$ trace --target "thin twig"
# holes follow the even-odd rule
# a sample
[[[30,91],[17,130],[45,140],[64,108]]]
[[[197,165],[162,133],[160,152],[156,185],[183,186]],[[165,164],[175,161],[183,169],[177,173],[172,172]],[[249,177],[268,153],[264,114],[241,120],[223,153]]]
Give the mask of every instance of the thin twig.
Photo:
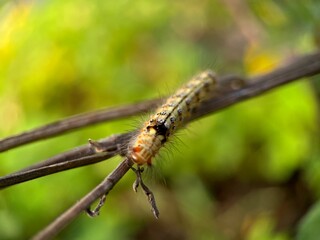
[[[71,160],[73,160],[80,157],[88,156],[92,155],[96,153],[89,143],[85,145],[81,146],[80,146],[73,149],[54,156],[45,160],[39,162],[21,170],[18,172],[23,172],[28,170],[35,169],[46,166]],[[107,151],[115,151],[117,155],[118,154],[121,154],[122,146],[122,144],[128,142],[133,132],[127,132],[129,133],[121,134],[115,134],[111,136],[98,140],[98,143],[104,147]]]
[[[210,100],[202,104],[198,111],[189,119],[191,121],[212,113],[229,106],[235,104],[262,94],[266,92],[270,91],[283,85],[302,78],[307,77],[313,76],[320,73],[320,51],[312,54],[303,56],[296,59],[290,63],[288,65],[275,70],[269,73],[246,80],[246,85],[242,88],[232,91],[228,92],[221,96]],[[227,77],[221,77],[219,81],[232,81],[233,76],[229,76]]]
[[[122,148],[122,144],[128,141],[132,133],[127,133],[125,134],[113,135],[110,137],[102,139],[96,142],[104,151],[99,153],[95,152],[95,151],[90,144],[79,147],[63,153],[57,155],[53,157],[28,167],[17,172],[0,177],[0,189],[3,189],[7,187],[11,186],[27,181],[42,177],[59,172],[96,163],[103,161],[112,157],[116,155],[121,154]]]
[[[94,155],[78,158],[76,158],[73,160],[63,162],[37,168],[30,170],[23,171],[16,173],[10,174],[0,178],[0,190],[10,186],[42,177],[52,174],[67,170],[85,166],[103,161],[112,157],[117,154],[114,152],[106,152],[104,153],[98,153]]]
[[[130,116],[145,112],[149,109],[158,105],[160,99],[152,99],[154,100],[145,101],[137,104],[133,104],[125,106],[104,109],[97,111],[76,115],[35,129],[0,140],[0,152],[1,152],[29,143],[48,138],[77,129],[83,127],[91,125],[116,119],[124,118]]]
[[[103,195],[107,195],[108,193],[114,186],[125,174],[128,170],[132,167],[133,163],[127,159],[126,159],[120,163],[115,170],[111,173],[95,188],[79,201],[70,208],[44,229],[31,239],[36,240],[45,240],[53,238],[55,236],[64,228],[75,219],[78,215],[84,211],[97,199]]]

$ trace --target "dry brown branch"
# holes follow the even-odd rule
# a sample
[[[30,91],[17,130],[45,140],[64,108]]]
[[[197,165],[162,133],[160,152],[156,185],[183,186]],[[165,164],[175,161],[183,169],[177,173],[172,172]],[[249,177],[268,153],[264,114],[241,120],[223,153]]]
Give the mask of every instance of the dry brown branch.
[[[107,152],[105,153],[100,153],[90,156],[76,158],[72,160],[66,161],[59,163],[51,164],[47,166],[39,167],[34,169],[23,171],[16,173],[10,174],[1,178],[0,181],[0,189],[1,189],[27,181],[35,179],[41,177],[67,170],[92,164],[97,163],[112,157],[115,155],[115,152]]]
[[[110,137],[102,139],[98,142],[103,149],[104,152],[98,153],[94,150],[90,144],[75,148],[69,151],[62,153],[21,170],[17,172],[0,177],[0,189],[2,189],[13,185],[45,176],[55,173],[67,170],[92,164],[100,162],[110,158],[116,155],[121,153],[121,147],[123,143],[128,141],[132,133],[114,135]]]
[[[250,80],[250,84],[245,85],[244,87],[233,91],[229,91],[205,103],[193,117],[188,120],[191,121],[207,114],[215,112],[221,109],[261,94],[272,89],[301,78],[308,76],[312,76],[320,73],[320,53],[315,53],[297,59],[285,67],[259,77],[254,78]],[[97,199],[103,195],[108,193],[132,166],[132,162],[126,159],[111,173],[110,175],[93,190],[58,218],[46,228],[39,233],[34,239],[48,239],[53,237],[57,234],[78,215],[85,210]],[[240,79],[231,76],[222,78],[219,80],[225,79],[226,81],[232,79]]]
[[[79,201],[69,209],[65,212],[53,222],[31,239],[35,240],[39,240],[50,239],[52,238],[75,219],[79,214],[88,208],[93,202],[99,198],[104,194],[108,194],[108,193],[114,186],[126,173],[130,168],[132,166],[132,162],[126,159],[121,162],[115,170],[111,173],[95,188]]]
[[[220,97],[211,100],[204,103],[199,111],[194,114],[190,120],[196,119],[212,113],[224,108],[247,99],[257,96],[274,89],[283,85],[302,78],[307,77],[313,76],[320,73],[320,53],[319,52],[309,55],[303,56],[292,61],[287,65],[264,75],[259,76],[246,80],[247,84],[243,88],[227,93]],[[223,78],[229,78],[229,82],[230,80],[235,77],[232,76],[228,77]]]
[[[41,140],[48,138],[80,128],[87,126],[116,119],[118,119],[142,113],[149,109],[158,105],[160,99],[155,99],[147,101],[141,103],[118,107],[102,109],[102,110],[76,115],[59,121],[51,123],[35,129],[0,140],[0,152],[1,152],[36,141]]]
[[[90,144],[85,144],[87,145],[80,146],[73,149],[54,156],[43,161],[41,161],[26,168],[18,172],[23,172],[29,170],[31,170],[63,162],[73,160],[77,158],[82,157],[94,155],[96,154],[96,152],[92,147]],[[109,137],[101,139],[97,142],[104,148],[104,152],[110,152],[115,154],[119,154],[120,148],[123,143],[128,141],[131,136],[131,133],[127,133],[125,134],[115,134]]]

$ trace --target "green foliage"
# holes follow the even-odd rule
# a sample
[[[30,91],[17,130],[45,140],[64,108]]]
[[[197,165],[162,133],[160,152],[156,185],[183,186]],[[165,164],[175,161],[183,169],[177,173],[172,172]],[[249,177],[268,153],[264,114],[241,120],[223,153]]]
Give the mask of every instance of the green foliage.
[[[315,48],[313,41],[319,10],[317,1],[308,1],[302,4],[297,1],[242,1],[242,7],[235,14],[230,6],[221,1],[154,1],[140,0],[134,1],[67,0],[63,1],[0,1],[0,113],[1,119],[0,136],[5,137],[71,115],[108,106],[114,106],[169,94],[194,74],[208,67],[215,69],[219,74],[230,73],[250,75],[260,74],[276,67],[283,60]],[[157,181],[152,188],[158,200],[161,216],[160,221],[154,221],[142,194],[135,195],[130,190],[134,175],[129,173],[110,194],[100,216],[93,220],[82,216],[60,235],[60,239],[118,239],[153,238],[157,235],[167,238],[204,239],[232,239],[237,231],[243,233],[243,239],[289,239],[289,233],[275,231],[277,219],[269,214],[270,209],[262,207],[256,217],[252,217],[251,209],[242,205],[246,198],[238,200],[233,206],[234,212],[224,215],[219,212],[213,183],[235,177],[241,182],[261,180],[276,184],[286,182],[299,168],[307,171],[307,178],[314,193],[319,194],[318,181],[320,175],[318,145],[317,104],[313,89],[307,80],[303,80],[281,88],[191,124],[187,129],[181,131],[168,147],[169,155],[163,154],[156,160],[155,167]],[[0,239],[28,238],[91,189],[117,165],[119,157],[106,162],[80,169],[58,174],[19,185],[0,192]],[[3,175],[66,150],[85,143],[88,138],[96,139],[133,129],[132,122],[141,122],[139,117],[91,127],[69,134],[9,151],[0,155],[1,166],[0,174]],[[312,235],[314,221],[304,220],[300,236]],[[267,203],[282,197],[276,193],[263,199]],[[250,27],[241,24],[242,20],[249,21]],[[254,204],[260,194],[253,194]],[[222,216],[221,221],[215,216]]]
[[[313,206],[302,220],[300,224],[298,233],[297,238],[297,240],[315,240],[319,238],[320,232],[319,226],[320,218],[320,206],[319,202]]]

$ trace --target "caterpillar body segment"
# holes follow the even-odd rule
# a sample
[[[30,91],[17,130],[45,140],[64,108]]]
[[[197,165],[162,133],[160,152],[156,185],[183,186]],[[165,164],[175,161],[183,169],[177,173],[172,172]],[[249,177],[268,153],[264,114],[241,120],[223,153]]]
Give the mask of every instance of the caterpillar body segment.
[[[164,104],[158,108],[155,112],[143,126],[135,138],[133,138],[129,145],[128,152],[128,157],[138,165],[152,164],[152,160],[167,140],[178,128],[182,126],[184,122],[200,104],[202,101],[207,99],[216,90],[218,85],[215,74],[211,70],[207,70],[194,77],[174,94],[166,100]]]

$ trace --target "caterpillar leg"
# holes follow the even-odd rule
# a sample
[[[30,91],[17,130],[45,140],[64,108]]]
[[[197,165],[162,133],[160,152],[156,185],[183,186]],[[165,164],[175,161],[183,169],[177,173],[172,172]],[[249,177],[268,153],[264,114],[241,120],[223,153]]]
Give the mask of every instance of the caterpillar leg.
[[[132,167],[130,168],[135,172],[136,176],[136,179],[134,183],[133,184],[133,189],[136,193],[138,188],[140,185],[146,195],[151,206],[151,210],[156,218],[158,219],[159,217],[159,211],[157,207],[155,198],[153,193],[152,192],[144,183],[141,175],[145,168],[138,166],[137,169],[136,169]]]

